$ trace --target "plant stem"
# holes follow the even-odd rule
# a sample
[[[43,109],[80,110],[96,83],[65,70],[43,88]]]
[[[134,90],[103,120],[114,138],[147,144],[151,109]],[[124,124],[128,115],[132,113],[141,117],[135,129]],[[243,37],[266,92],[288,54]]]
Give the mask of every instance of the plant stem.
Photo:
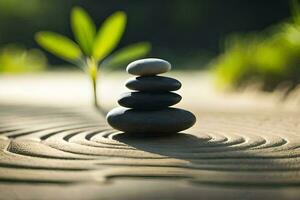
[[[89,73],[90,79],[91,77],[93,92],[93,102],[94,106],[97,110],[98,111],[104,116],[106,116],[107,112],[102,108],[98,102],[97,87],[97,80],[98,72],[97,63],[92,59],[88,59],[87,61],[87,65]]]
[[[95,102],[93,102],[95,107],[98,108],[99,107],[97,97],[98,96],[97,93],[97,76],[95,77],[90,78],[92,79],[93,94],[93,101]]]

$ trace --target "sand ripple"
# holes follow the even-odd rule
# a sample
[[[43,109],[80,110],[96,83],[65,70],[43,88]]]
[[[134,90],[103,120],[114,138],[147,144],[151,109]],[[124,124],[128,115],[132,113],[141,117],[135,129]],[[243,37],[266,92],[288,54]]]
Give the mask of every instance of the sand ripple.
[[[72,183],[77,182],[105,182],[124,177],[131,178],[141,178],[146,177],[155,179],[166,178],[174,178],[192,184],[208,184],[250,186],[273,185],[287,186],[300,184],[300,114],[290,113],[202,113],[198,117],[198,121],[195,127],[184,133],[161,138],[133,138],[112,129],[100,117],[89,111],[75,110],[66,110],[51,108],[35,108],[9,107],[0,113],[0,180],[3,181]]]

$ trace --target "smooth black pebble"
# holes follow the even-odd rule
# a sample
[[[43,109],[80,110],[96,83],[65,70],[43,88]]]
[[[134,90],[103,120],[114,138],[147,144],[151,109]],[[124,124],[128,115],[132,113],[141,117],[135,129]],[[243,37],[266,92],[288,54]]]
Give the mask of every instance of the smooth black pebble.
[[[169,92],[158,93],[144,92],[130,92],[126,93],[122,93],[118,101],[119,105],[125,107],[129,108],[133,108],[141,110],[155,110],[165,108],[176,104],[181,101],[182,97],[179,95],[175,93]]]
[[[112,127],[116,129],[127,133],[144,134],[151,135],[155,136],[156,135],[177,133],[193,126],[196,121],[196,117],[190,112],[182,109],[174,108],[168,108],[160,110],[152,111],[144,111],[133,109],[128,109],[119,107],[112,110],[108,113],[106,118],[108,122]]]
[[[143,77],[135,77],[127,80],[126,85],[127,88],[132,90],[143,91],[175,91],[181,88],[181,83],[177,80],[172,78],[161,76],[145,76]]]

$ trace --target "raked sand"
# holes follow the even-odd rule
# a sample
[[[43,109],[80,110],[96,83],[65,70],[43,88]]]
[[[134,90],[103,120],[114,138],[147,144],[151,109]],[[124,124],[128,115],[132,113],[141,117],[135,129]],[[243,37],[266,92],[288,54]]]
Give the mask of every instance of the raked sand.
[[[50,75],[43,76],[27,79],[23,77],[0,77],[0,83],[5,83],[6,87],[0,84],[0,195],[0,199],[246,199],[298,199],[300,194],[300,113],[292,104],[278,103],[275,97],[262,94],[233,94],[224,99],[220,98],[223,94],[215,93],[202,85],[198,94],[198,88],[187,84],[194,76],[181,78],[175,74],[186,88],[181,93],[185,101],[181,105],[193,111],[198,118],[195,126],[180,134],[158,138],[135,138],[127,136],[110,128],[102,117],[89,107],[84,88],[89,84],[79,75],[67,78]],[[116,81],[106,82],[112,88],[110,98],[118,97],[119,77]],[[211,94],[211,102],[208,97],[204,94]],[[82,85],[73,80],[81,80]],[[13,85],[19,83],[19,87]],[[68,83],[68,80],[75,84]]]

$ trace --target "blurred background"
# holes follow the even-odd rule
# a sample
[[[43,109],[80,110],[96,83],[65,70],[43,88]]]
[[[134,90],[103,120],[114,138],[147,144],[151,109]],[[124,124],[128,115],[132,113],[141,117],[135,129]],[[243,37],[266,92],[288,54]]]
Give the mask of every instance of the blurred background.
[[[175,69],[185,69],[189,68],[198,69],[205,67],[205,63],[222,52],[223,42],[229,34],[236,33],[244,33],[264,30],[264,29],[288,19],[291,15],[289,1],[283,0],[278,0],[273,2],[256,0],[248,1],[229,0],[225,2],[221,0],[194,0],[182,1],[178,0],[172,1],[168,0],[146,1],[135,0],[129,1],[115,0],[117,1],[101,0],[91,0],[87,1],[81,0],[29,0],[25,1],[19,0],[0,0],[0,45],[3,47],[8,44],[17,44],[27,48],[36,48],[38,47],[34,40],[34,35],[37,31],[44,30],[52,30],[73,38],[69,22],[71,7],[79,5],[86,9],[99,27],[102,21],[112,13],[118,10],[126,11],[128,18],[128,22],[125,34],[119,46],[138,41],[148,41],[152,43],[153,49],[151,55],[165,58],[173,61]],[[61,59],[56,59],[53,55],[47,54],[51,65],[59,65],[64,64]]]
[[[22,88],[27,81],[32,82],[33,87],[37,87],[34,81],[43,79],[45,84],[49,78],[47,93],[56,96],[59,89],[51,88],[49,84],[57,81],[52,80],[53,75],[48,72],[65,71],[54,75],[56,79],[60,79],[65,84],[71,84],[65,88],[69,92],[79,93],[69,88],[77,84],[89,90],[88,86],[75,81],[79,70],[70,64],[41,49],[34,40],[35,33],[42,30],[50,30],[67,36],[74,39],[70,25],[70,11],[75,6],[81,6],[88,12],[99,27],[105,18],[116,11],[121,10],[127,14],[128,21],[124,35],[117,49],[129,44],[141,41],[151,42],[152,50],[146,57],[158,57],[168,60],[173,64],[174,76],[181,80],[186,80],[183,92],[192,93],[199,92],[199,96],[204,100],[203,107],[215,98],[218,105],[223,104],[226,108],[227,102],[223,99],[224,91],[234,96],[229,101],[238,101],[242,98],[249,102],[249,95],[259,96],[264,95],[267,99],[262,107],[270,104],[269,93],[273,93],[270,98],[275,100],[275,105],[282,100],[299,102],[295,91],[299,90],[298,85],[300,81],[300,11],[298,1],[279,0],[275,1],[249,0],[190,0],[186,1],[174,0],[157,0],[149,1],[133,0],[129,1],[89,0],[0,0],[0,86],[0,99],[7,101],[12,98],[17,99],[17,95],[26,95],[25,99],[21,98],[23,103],[27,99],[40,99],[32,94],[39,95],[42,99],[45,87],[33,88]],[[122,80],[120,84],[113,81],[106,84],[103,94],[122,86],[125,65],[119,67],[119,73],[115,79]],[[200,102],[191,102],[192,95],[186,105],[197,104]],[[198,81],[199,89],[191,86]],[[63,88],[63,84],[59,84],[54,87]],[[255,99],[252,104],[258,104],[259,100]],[[35,77],[31,72],[40,72]],[[30,75],[19,76],[30,71]],[[71,77],[72,82],[68,82],[67,77]],[[48,75],[40,75],[44,71]],[[76,71],[66,73],[66,70]],[[31,90],[29,94],[24,91]],[[18,74],[16,79],[13,74]]]

